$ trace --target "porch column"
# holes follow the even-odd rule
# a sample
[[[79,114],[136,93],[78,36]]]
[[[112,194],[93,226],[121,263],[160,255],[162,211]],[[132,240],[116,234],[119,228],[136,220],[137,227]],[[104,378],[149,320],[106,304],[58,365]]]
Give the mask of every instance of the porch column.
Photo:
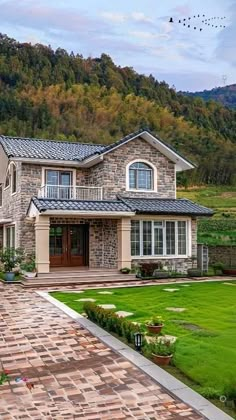
[[[49,254],[49,237],[50,221],[49,216],[45,216],[40,215],[36,216],[35,227],[35,244],[36,264],[36,268],[38,273],[49,273],[50,269]]]
[[[130,268],[131,268],[131,219],[129,218],[121,218],[118,222],[118,269],[125,268],[125,267]]]

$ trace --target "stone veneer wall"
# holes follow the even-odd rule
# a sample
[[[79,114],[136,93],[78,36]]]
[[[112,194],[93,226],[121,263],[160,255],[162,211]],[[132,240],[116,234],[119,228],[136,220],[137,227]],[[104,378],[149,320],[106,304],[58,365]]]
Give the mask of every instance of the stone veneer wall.
[[[137,139],[126,144],[105,155],[103,161],[91,169],[87,182],[91,185],[104,186],[104,199],[115,199],[117,194],[136,197],[175,198],[175,166],[172,162],[144,140],[138,137]],[[135,159],[145,159],[154,165],[157,169],[157,192],[153,193],[143,192],[145,193],[131,192],[126,192],[126,166]]]
[[[132,260],[132,267],[137,267],[140,263],[145,262],[155,263],[160,262],[164,265],[168,265],[172,270],[184,273],[187,273],[188,268],[197,267],[197,259],[193,261],[190,257],[188,258],[164,258],[160,258],[156,257],[158,258],[154,258],[148,259],[149,258],[141,259],[136,259],[136,258]],[[198,258],[197,257],[197,223],[196,219],[192,219],[191,223],[192,237],[192,257]]]
[[[221,262],[228,266],[233,265],[235,268],[236,264],[236,246],[208,246],[209,265],[211,265],[215,263]]]
[[[92,268],[117,268],[118,262],[118,241],[117,224],[117,220],[111,219],[82,219],[67,217],[69,218],[61,217],[50,217],[50,224],[89,224],[89,267]]]

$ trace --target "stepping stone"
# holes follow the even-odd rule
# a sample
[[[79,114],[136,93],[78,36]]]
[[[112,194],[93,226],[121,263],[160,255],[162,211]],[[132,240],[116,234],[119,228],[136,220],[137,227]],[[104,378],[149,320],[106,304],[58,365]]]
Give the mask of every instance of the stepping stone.
[[[97,300],[90,298],[84,298],[82,299],[78,299],[75,301],[86,302],[94,302]]]
[[[114,309],[117,307],[113,304],[102,304],[98,305],[98,306],[104,309]]]
[[[124,317],[122,318],[127,317],[133,315],[133,313],[124,311],[116,311],[118,312],[114,312],[120,317]]]
[[[161,289],[168,292],[173,292],[181,290],[177,288],[170,288],[166,289]]]
[[[185,308],[172,307],[169,307],[165,308],[166,310],[174,312],[183,312],[187,309]]]
[[[236,286],[236,284],[234,284],[227,282],[222,283],[225,285]]]
[[[177,337],[175,336],[169,335],[166,335],[162,336],[157,336],[159,337],[151,336],[145,336],[145,338],[148,344],[154,342],[168,343],[173,344],[177,339]]]
[[[98,292],[98,294],[107,295],[112,295],[113,293],[114,292],[104,291],[100,291],[102,292]]]
[[[80,290],[76,291],[66,290],[62,290],[63,293],[83,293],[85,292],[81,290],[80,292]]]
[[[183,287],[190,287],[190,285],[186,284],[184,284],[179,286]]]

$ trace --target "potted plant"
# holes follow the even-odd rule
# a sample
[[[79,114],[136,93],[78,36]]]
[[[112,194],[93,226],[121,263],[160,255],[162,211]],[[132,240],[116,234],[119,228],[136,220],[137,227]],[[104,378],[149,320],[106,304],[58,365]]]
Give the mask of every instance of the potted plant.
[[[20,267],[25,277],[30,278],[35,278],[37,274],[36,269],[35,258],[34,254],[30,254],[26,255],[25,261],[22,263]]]
[[[164,325],[162,317],[158,316],[153,316],[151,320],[147,321],[145,325],[150,333],[156,334],[160,333]]]
[[[4,248],[0,253],[0,260],[3,265],[4,271],[4,277],[6,281],[13,281],[15,278],[15,274],[14,269],[22,262],[23,258],[23,253],[21,249],[20,248],[16,249],[12,248]]]
[[[162,366],[165,365],[169,365],[170,362],[173,356],[175,349],[175,345],[170,343],[171,342],[164,342],[158,339],[154,342],[149,344],[150,347],[149,350],[151,352],[153,361],[157,364]]]
[[[120,272],[123,274],[129,274],[131,270],[130,268],[126,267],[122,268],[121,267]]]

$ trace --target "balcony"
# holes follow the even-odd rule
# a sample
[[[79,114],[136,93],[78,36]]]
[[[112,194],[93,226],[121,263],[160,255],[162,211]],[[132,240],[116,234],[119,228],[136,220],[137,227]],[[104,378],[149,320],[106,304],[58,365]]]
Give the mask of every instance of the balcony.
[[[103,187],[83,186],[75,186],[53,185],[45,185],[39,189],[38,198],[44,198],[62,200],[76,200],[97,201],[101,201],[103,198]]]

